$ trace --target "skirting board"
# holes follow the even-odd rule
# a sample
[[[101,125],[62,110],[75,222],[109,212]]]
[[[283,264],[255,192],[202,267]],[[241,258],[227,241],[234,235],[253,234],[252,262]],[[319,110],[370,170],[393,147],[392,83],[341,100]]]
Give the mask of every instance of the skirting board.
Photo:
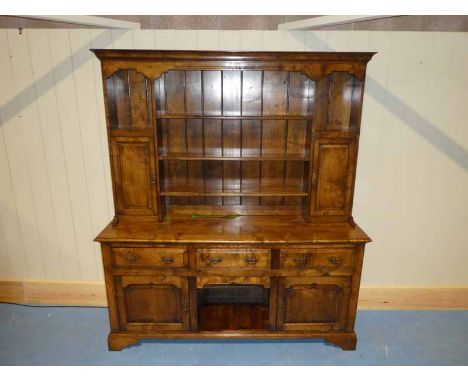
[[[0,280],[0,302],[36,305],[84,306],[107,307],[104,283],[94,282],[37,281],[25,280]],[[468,309],[468,285],[459,287],[365,287],[361,288],[358,309],[365,310],[463,310]]]

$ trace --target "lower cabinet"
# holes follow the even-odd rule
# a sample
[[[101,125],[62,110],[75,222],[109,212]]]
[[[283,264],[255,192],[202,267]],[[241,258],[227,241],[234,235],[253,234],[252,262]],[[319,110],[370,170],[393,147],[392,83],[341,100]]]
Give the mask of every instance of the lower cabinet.
[[[138,275],[136,266],[128,267],[128,274],[113,275],[113,284],[115,296],[116,318],[120,330],[132,332],[195,331],[271,330],[297,332],[317,332],[346,331],[352,277],[348,269],[353,260],[351,253],[341,253],[330,257],[327,251],[326,260],[331,259],[338,264],[327,266],[327,271],[347,273],[343,275],[287,275],[292,271],[286,266],[290,263],[278,261],[285,269],[275,276],[268,275],[269,253],[258,250],[248,254],[249,261],[255,255],[257,261],[251,265],[240,261],[238,267],[249,267],[249,277],[242,272],[229,269],[230,261],[237,260],[236,253],[224,263],[220,261],[206,266],[201,257],[197,260],[198,274],[194,275],[186,270],[184,277],[176,273],[181,273],[179,269],[163,271],[159,268],[152,274]],[[296,273],[309,272],[323,268],[320,264],[323,259],[315,253],[306,253],[307,262]],[[119,261],[121,253],[115,249],[113,268],[122,272]],[[221,258],[218,252],[211,251],[207,257],[208,265],[211,256],[215,259]],[[125,249],[125,254],[143,254],[141,247],[138,251]],[[293,254],[297,259],[297,253],[291,250],[289,254]]]
[[[348,307],[349,302],[351,277],[328,277],[280,277],[278,286],[277,319],[277,326],[278,330],[292,331],[334,331],[343,330],[346,324]]]
[[[119,321],[122,330],[135,331],[183,330],[189,330],[189,312],[188,281],[186,277],[170,276],[116,276],[115,283]]]

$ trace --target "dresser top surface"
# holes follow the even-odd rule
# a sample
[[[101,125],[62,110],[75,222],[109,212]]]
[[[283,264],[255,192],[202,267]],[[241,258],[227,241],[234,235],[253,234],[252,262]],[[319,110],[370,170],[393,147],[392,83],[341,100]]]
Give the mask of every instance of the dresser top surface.
[[[328,243],[364,243],[372,241],[359,226],[352,226],[348,223],[320,224],[306,223],[300,216],[241,216],[234,219],[212,218],[206,218],[194,219],[188,216],[167,216],[163,222],[131,222],[123,221],[115,226],[109,225],[97,236],[96,241],[106,243],[116,242],[149,243],[205,243],[234,244],[264,243],[275,244],[296,244],[307,243],[311,244]]]

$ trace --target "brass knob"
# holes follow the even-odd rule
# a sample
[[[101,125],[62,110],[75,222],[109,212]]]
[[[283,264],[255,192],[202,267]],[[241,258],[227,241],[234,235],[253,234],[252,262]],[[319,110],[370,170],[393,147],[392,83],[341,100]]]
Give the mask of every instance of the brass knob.
[[[125,258],[128,263],[135,263],[137,261],[137,257],[130,252],[127,253]]]
[[[327,274],[329,271],[329,269],[325,266],[318,265],[317,267],[316,265],[316,269],[319,273],[323,274]]]
[[[223,257],[220,256],[216,257],[210,257],[212,256],[208,257],[207,262],[211,264],[218,264],[222,262],[223,261]]]
[[[336,265],[340,265],[342,264],[344,260],[343,257],[330,256],[329,258],[328,256],[328,260],[331,264]]]
[[[255,256],[249,256],[251,257],[246,257],[245,260],[246,263],[252,265],[256,264],[258,260],[257,259]]]
[[[297,257],[293,259],[294,263],[298,265],[305,265],[307,262],[307,257],[305,256],[301,257]]]
[[[170,264],[174,262],[174,258],[172,257],[161,256],[160,258],[161,262],[162,262],[166,264]]]

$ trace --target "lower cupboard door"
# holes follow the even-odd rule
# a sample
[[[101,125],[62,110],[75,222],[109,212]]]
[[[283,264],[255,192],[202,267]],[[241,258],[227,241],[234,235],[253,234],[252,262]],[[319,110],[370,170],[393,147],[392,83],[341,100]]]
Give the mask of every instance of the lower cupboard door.
[[[122,330],[135,331],[181,330],[189,330],[189,314],[188,283],[187,278],[170,276],[122,276],[116,278],[116,287],[118,304],[119,318]]]
[[[279,330],[294,331],[336,331],[343,330],[346,324],[350,293],[350,277],[280,277],[278,288],[278,312],[277,325]]]

